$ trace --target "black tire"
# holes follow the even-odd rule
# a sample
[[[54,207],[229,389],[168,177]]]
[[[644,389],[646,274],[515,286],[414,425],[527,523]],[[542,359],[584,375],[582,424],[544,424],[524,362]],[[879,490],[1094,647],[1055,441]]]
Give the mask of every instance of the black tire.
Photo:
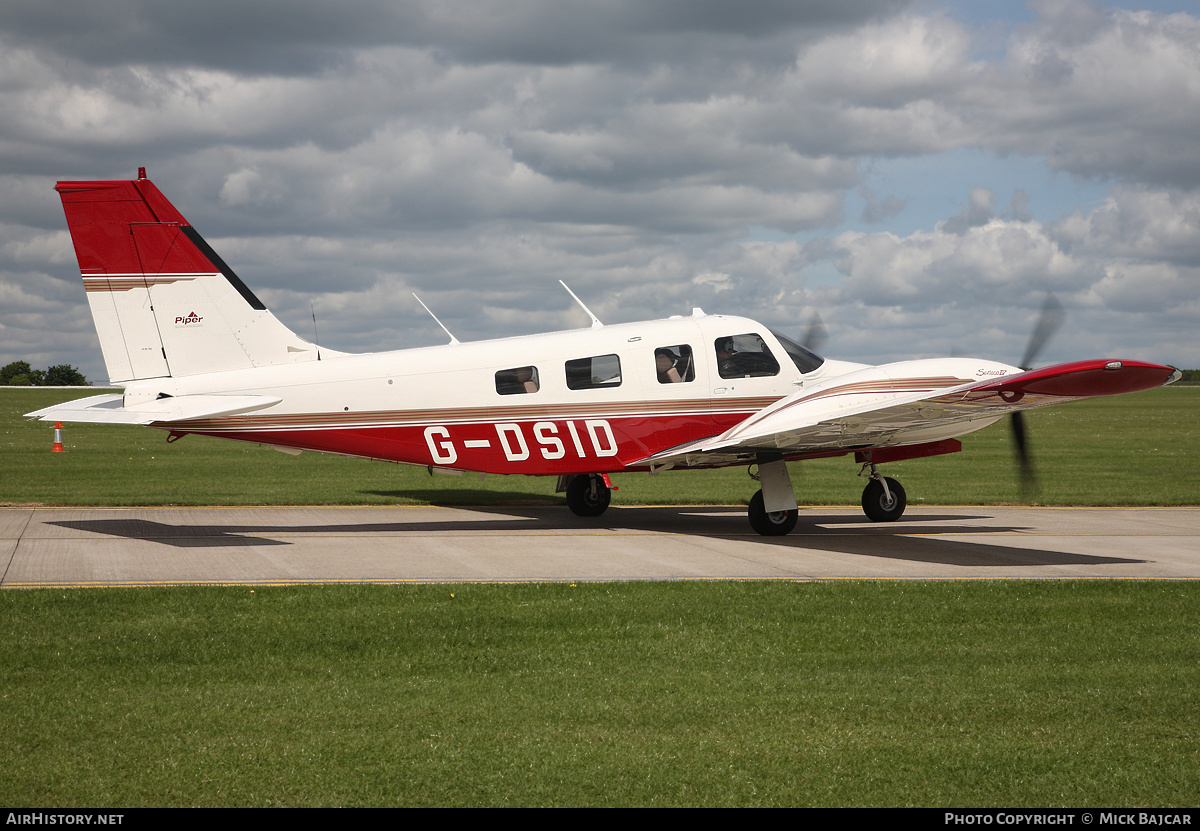
[[[765,511],[763,494],[760,489],[749,502],[748,519],[753,529],[762,536],[785,536],[793,530],[798,520],[798,510],[769,513]]]
[[[907,504],[906,494],[900,483],[891,478],[885,478],[891,497],[890,503],[881,482],[874,479],[869,481],[863,492],[862,501],[863,511],[870,520],[876,522],[888,522],[895,521],[903,515]]]
[[[566,489],[566,501],[571,511],[578,516],[585,517],[597,517],[603,514],[609,506],[611,499],[611,492],[599,476],[592,474],[574,476],[569,482]]]

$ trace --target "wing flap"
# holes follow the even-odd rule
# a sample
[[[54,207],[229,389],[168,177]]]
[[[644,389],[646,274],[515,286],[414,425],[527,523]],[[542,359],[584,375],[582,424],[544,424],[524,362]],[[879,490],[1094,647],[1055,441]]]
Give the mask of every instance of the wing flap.
[[[108,394],[69,401],[26,414],[26,418],[35,418],[42,421],[147,425],[235,415],[262,409],[278,404],[282,399],[274,396],[254,395],[187,395],[162,398],[128,407],[123,406],[123,396],[119,394]]]

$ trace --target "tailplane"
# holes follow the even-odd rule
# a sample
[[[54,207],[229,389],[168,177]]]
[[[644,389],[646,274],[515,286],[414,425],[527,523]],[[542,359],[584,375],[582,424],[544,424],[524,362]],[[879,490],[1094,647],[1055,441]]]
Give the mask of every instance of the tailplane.
[[[65,181],[57,183],[111,383],[120,383],[149,378],[181,376],[319,360],[318,348],[284,327],[151,182],[141,168],[135,181]]]

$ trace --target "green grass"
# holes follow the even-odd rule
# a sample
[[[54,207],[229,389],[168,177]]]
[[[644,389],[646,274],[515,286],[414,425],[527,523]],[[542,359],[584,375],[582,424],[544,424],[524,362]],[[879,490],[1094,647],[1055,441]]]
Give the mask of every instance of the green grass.
[[[163,432],[139,427],[65,424],[66,454],[51,454],[52,426],[20,418],[22,413],[82,395],[76,390],[0,389],[0,469],[5,473],[0,489],[0,503],[61,505],[330,504],[486,504],[555,503],[554,478],[514,476],[431,476],[422,468],[310,453],[294,458],[264,447],[192,436],[168,445]],[[1054,505],[1192,505],[1200,499],[1200,387],[1183,387],[1074,403],[1029,413],[1028,424],[1042,482],[1038,503]],[[1007,427],[1002,423],[964,438],[964,453],[884,465],[882,469],[905,484],[910,504],[991,504],[1020,502]],[[741,467],[728,470],[617,475],[614,504],[745,504],[758,487]],[[850,456],[791,465],[792,474],[801,504],[856,504],[864,485]]]
[[[261,805],[723,805],[1193,806],[1200,798],[1200,583],[1054,582],[565,584],[41,590],[0,593],[0,803],[16,806]],[[554,501],[552,480],[517,477],[429,477],[423,469],[316,454],[289,457],[265,448],[193,437],[168,446],[160,431],[67,424],[68,454],[50,454],[51,429],[20,414],[78,394],[51,390],[0,391],[0,502],[47,504],[469,504]],[[1079,403],[1030,414],[1046,504],[1197,504],[1200,391],[1194,387]],[[966,453],[884,466],[903,481],[913,504],[1015,502],[1008,433],[999,425],[965,439]],[[617,477],[617,504],[745,502],[756,487],[741,469]],[[853,463],[845,458],[792,465],[793,479],[808,504],[855,503],[861,488]]]
[[[775,583],[680,583],[44,590],[1,593],[0,803],[12,806],[265,805],[667,805],[1194,806],[1200,799],[1200,585],[1193,583],[1073,582]]]

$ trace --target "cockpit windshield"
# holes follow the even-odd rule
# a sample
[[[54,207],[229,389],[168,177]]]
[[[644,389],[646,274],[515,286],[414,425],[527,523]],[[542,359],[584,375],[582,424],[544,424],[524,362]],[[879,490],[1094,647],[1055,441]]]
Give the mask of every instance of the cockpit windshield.
[[[824,359],[774,329],[769,329],[779,341],[790,358],[802,374],[814,371],[824,363]]]

